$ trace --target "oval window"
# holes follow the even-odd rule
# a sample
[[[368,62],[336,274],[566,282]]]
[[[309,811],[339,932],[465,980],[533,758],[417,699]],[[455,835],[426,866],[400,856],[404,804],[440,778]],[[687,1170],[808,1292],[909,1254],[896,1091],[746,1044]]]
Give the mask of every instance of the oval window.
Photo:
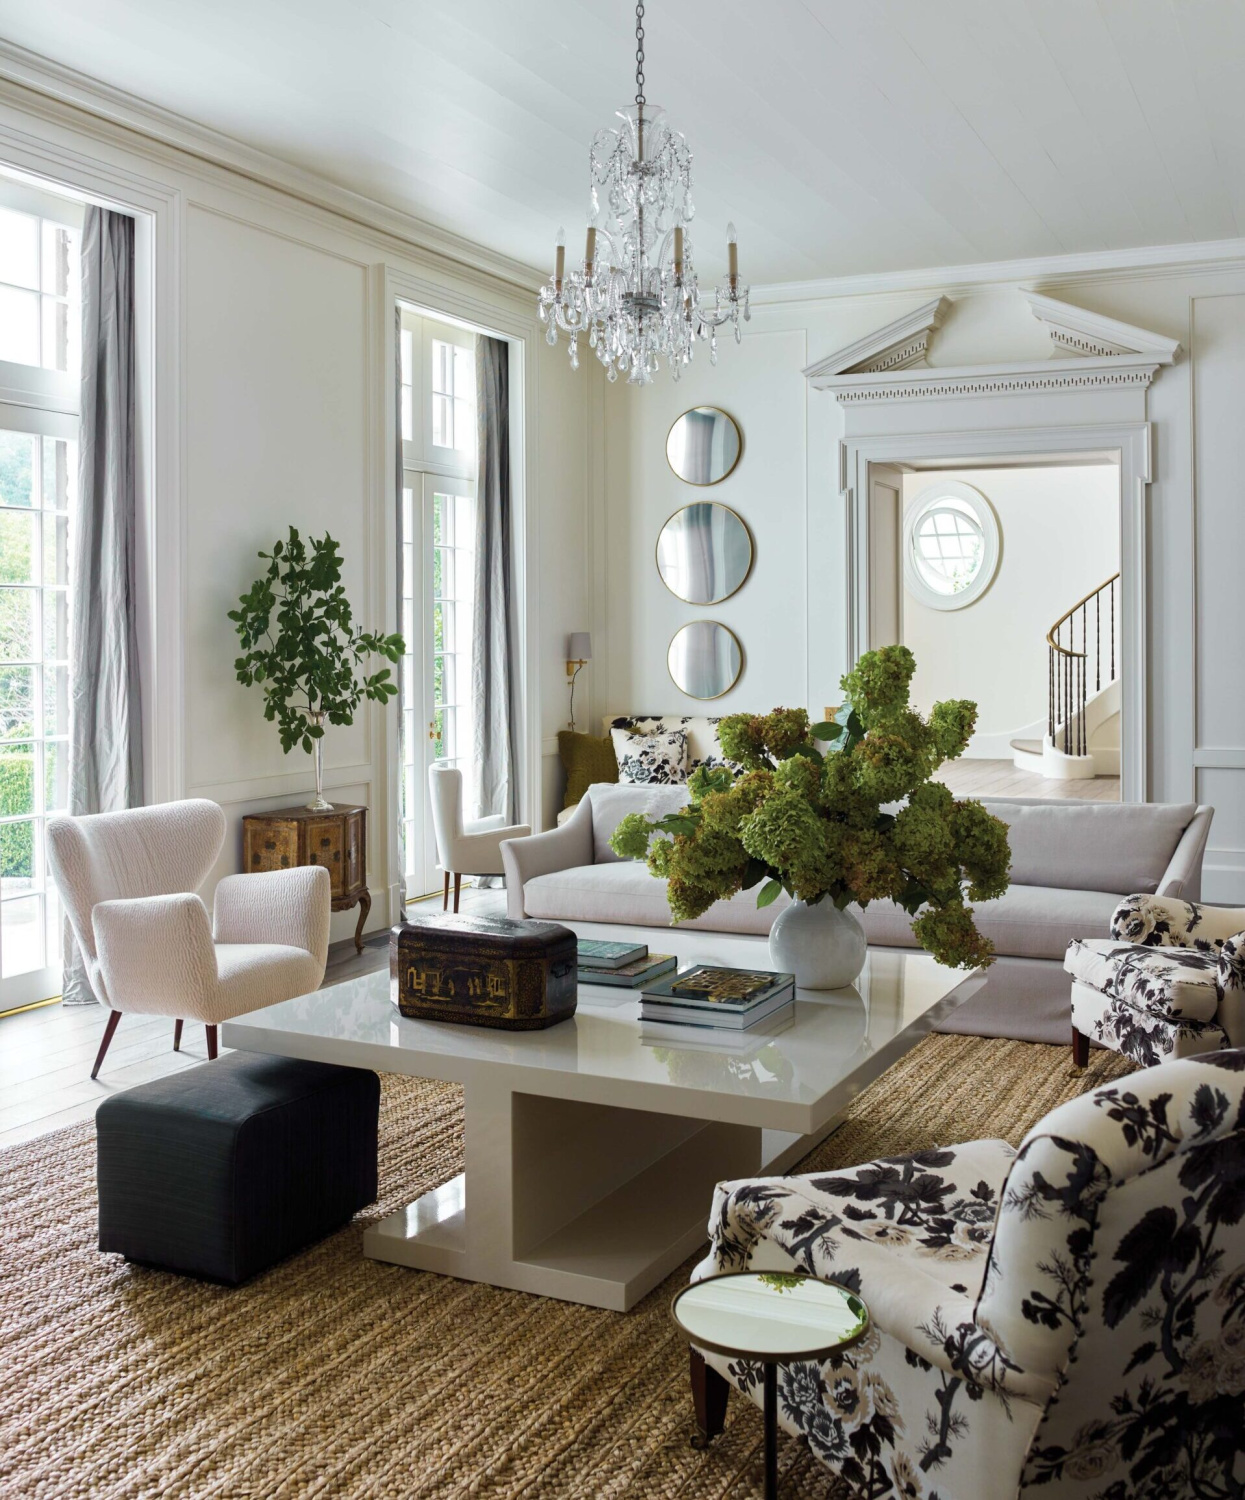
[[[904,529],[904,570],[908,588],[924,605],[945,610],[962,608],[982,595],[994,577],[999,557],[999,526],[993,509],[982,493],[959,481],[943,481],[925,488],[907,510]]]

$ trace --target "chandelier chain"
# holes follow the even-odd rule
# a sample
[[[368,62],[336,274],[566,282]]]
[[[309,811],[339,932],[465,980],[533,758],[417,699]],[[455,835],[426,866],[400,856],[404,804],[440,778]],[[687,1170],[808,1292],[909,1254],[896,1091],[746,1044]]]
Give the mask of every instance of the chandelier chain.
[[[644,90],[645,79],[644,70],[644,28],[643,23],[645,11],[643,0],[638,0],[636,8],[636,78],[637,90],[635,102],[639,106],[643,106],[646,102]]]

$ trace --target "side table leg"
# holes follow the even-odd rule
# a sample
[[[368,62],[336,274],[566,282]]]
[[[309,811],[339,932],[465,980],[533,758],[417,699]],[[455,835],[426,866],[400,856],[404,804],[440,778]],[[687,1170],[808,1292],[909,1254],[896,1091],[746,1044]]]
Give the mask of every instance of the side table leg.
[[[777,1412],[777,1363],[766,1362],[764,1377],[764,1418],[765,1474],[764,1490],[765,1500],[777,1500],[778,1491],[777,1470],[777,1449],[778,1435]]]
[[[364,927],[370,912],[372,902],[370,892],[365,888],[359,897],[360,912],[354,937],[357,952],[361,954],[363,950],[362,936]]]
[[[729,1384],[719,1372],[708,1364],[698,1350],[692,1347],[690,1351],[690,1375],[695,1414],[698,1431],[692,1441],[692,1446],[699,1449],[707,1447],[710,1441],[724,1431]]]

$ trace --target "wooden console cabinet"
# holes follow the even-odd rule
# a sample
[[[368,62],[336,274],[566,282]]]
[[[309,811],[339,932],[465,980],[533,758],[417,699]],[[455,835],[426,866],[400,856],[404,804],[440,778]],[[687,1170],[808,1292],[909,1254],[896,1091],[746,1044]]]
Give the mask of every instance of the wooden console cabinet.
[[[330,871],[333,912],[361,906],[355,934],[356,950],[363,952],[362,934],[372,903],[367,885],[366,832],[366,806],[334,805],[329,810],[319,811],[299,807],[243,817],[243,867],[245,872],[260,872],[319,864]]]

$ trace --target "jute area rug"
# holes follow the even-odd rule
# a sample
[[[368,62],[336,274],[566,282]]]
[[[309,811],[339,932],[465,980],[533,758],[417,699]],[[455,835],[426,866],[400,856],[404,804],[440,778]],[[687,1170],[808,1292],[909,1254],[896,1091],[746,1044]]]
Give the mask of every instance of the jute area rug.
[[[134,1267],[95,1251],[94,1131],[86,1124],[0,1153],[0,1495],[28,1500],[50,1497],[451,1497],[758,1497],[762,1424],[758,1408],[732,1394],[726,1432],[705,1453],[692,1450],[686,1347],[675,1334],[666,1310],[691,1261],[627,1316],[369,1262],[360,1254],[364,1225],[454,1174],[460,1165],[461,1094],[452,1086],[386,1077],[381,1120],[381,1201],[335,1236],[235,1291]],[[991,1134],[1013,1141],[1059,1102],[1131,1069],[1118,1057],[1096,1051],[1085,1074],[1074,1073],[1068,1047],[933,1035],[858,1098],[841,1129],[801,1167],[823,1169]],[[788,1442],[782,1454],[784,1498],[848,1496],[799,1443]]]

